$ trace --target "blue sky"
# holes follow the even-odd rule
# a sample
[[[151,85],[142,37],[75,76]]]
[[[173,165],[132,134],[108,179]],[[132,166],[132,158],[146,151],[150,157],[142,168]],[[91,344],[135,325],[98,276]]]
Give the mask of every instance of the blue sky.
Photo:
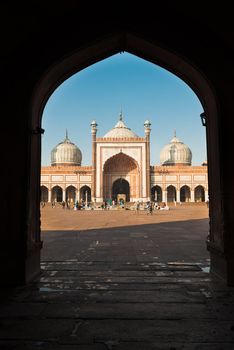
[[[175,128],[178,138],[189,146],[193,154],[192,165],[200,165],[206,158],[206,147],[205,128],[201,125],[200,114],[203,110],[202,105],[193,91],[180,79],[163,68],[128,53],[114,55],[87,68],[74,75],[58,87],[50,97],[43,112],[42,126],[45,130],[42,140],[42,165],[50,165],[50,153],[53,147],[64,139],[67,128],[69,139],[79,147],[83,156],[82,165],[91,165],[91,140],[90,123],[94,118],[98,124],[98,130],[97,137],[101,137],[117,123],[120,111],[122,107],[125,124],[139,136],[144,136],[144,122],[147,118],[152,122],[151,141],[151,165],[160,165],[160,150],[172,139]]]

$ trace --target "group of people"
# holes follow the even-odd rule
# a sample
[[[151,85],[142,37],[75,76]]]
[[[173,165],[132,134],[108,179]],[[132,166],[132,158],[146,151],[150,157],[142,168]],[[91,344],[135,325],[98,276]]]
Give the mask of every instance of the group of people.
[[[152,214],[154,210],[169,210],[169,206],[164,202],[163,202],[160,204],[157,202],[148,201],[146,204],[145,208],[147,212],[147,216],[148,214]],[[135,204],[135,210],[137,213],[140,209],[140,203],[138,200]]]

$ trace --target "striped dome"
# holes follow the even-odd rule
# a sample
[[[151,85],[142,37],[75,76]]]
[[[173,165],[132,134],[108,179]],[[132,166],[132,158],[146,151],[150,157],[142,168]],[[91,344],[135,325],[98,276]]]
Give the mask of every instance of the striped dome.
[[[133,138],[138,137],[131,129],[126,126],[123,120],[123,117],[121,112],[119,118],[120,118],[116,125],[109,131],[104,135],[104,138]]]
[[[164,146],[160,153],[160,159],[161,165],[191,165],[192,161],[192,153],[189,147],[182,142],[174,135],[174,136],[170,142],[170,143]]]
[[[55,146],[51,152],[51,164],[52,166],[61,165],[81,165],[82,158],[82,154],[80,150],[75,144],[71,142],[68,138],[67,131],[66,133],[66,137],[64,141]]]

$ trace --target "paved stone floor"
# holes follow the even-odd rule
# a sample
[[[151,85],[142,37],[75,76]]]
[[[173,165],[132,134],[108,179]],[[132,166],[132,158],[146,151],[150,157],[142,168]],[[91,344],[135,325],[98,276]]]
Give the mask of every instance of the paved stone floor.
[[[2,291],[0,310],[0,350],[11,349],[106,350],[197,349],[201,350],[234,349],[234,290],[209,277],[209,256],[206,250],[205,241],[208,230],[207,208],[203,205],[184,205],[175,207],[168,211],[155,212],[151,217],[144,212],[136,213],[129,211],[94,211],[79,212],[47,207],[42,209],[42,237],[44,244],[42,252],[42,273],[39,279],[28,286]]]

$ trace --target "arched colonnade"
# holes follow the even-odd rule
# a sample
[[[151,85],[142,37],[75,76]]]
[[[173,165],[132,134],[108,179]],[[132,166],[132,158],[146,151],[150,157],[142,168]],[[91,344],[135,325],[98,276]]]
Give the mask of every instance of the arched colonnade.
[[[201,185],[190,186],[186,185],[182,185],[177,187],[173,185],[169,185],[165,187],[162,187],[158,185],[154,185],[156,186],[151,187],[151,200],[161,202],[175,202],[173,201],[180,202],[204,202],[208,200],[208,190],[205,186]]]

